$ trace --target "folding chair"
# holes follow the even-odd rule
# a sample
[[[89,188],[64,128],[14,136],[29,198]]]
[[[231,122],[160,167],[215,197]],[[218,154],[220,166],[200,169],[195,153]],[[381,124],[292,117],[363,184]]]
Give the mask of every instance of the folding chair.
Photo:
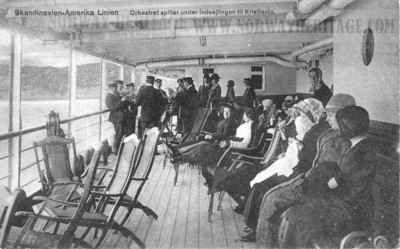
[[[281,140],[281,133],[276,129],[273,136],[272,140],[269,144],[268,150],[265,152],[264,157],[255,157],[239,154],[231,151],[231,149],[227,149],[224,153],[219,160],[217,164],[216,171],[222,168],[226,168],[225,172],[219,171],[218,176],[214,180],[213,185],[210,191],[210,198],[208,212],[208,221],[211,222],[212,218],[214,202],[214,193],[219,192],[218,203],[218,210],[220,210],[224,194],[223,191],[217,191],[216,187],[217,187],[219,183],[229,175],[229,173],[238,168],[245,163],[259,164],[259,163],[263,162],[263,164],[269,166],[274,158],[277,154],[279,148],[279,144]],[[231,158],[235,156],[237,158]]]
[[[74,176],[71,163],[69,150],[68,147],[72,147],[72,157],[76,160],[76,151],[75,142],[73,138],[68,139],[57,136],[50,136],[39,142],[34,142],[34,150],[39,178],[44,193],[48,195],[49,193],[65,196],[67,201],[71,197],[74,191],[70,184],[72,182],[79,182],[81,176]],[[44,168],[41,168],[41,161],[39,158],[39,153],[38,148],[41,148]]]
[[[40,196],[34,197],[34,200],[43,202],[38,213],[24,212],[16,212],[14,216],[22,216],[29,217],[19,234],[15,242],[11,242],[12,245],[27,248],[69,248],[73,247],[84,248],[92,248],[87,243],[80,239],[76,238],[75,232],[83,218],[89,200],[91,187],[93,183],[98,165],[100,156],[100,151],[96,151],[91,161],[83,184],[84,189],[79,202],[72,202],[56,200],[49,197]],[[74,209],[70,217],[53,217],[46,214],[46,206],[50,203],[54,203],[54,202],[64,206],[68,206],[70,209]],[[57,223],[52,233],[45,232],[36,230],[37,224],[39,220],[51,221]],[[18,203],[18,200],[24,196],[18,191],[13,203]],[[59,231],[59,223],[66,225],[64,231]],[[12,213],[15,209],[15,204],[14,206],[10,206],[9,211]],[[7,228],[9,226],[6,224],[3,228]]]

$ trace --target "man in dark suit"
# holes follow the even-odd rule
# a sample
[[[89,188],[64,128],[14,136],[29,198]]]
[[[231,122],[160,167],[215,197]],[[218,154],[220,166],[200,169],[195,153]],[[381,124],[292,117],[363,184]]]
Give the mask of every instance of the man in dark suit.
[[[159,125],[162,113],[164,108],[166,104],[164,99],[159,91],[153,87],[155,80],[153,76],[147,76],[145,85],[141,87],[136,97],[136,105],[141,107],[141,114],[139,120],[138,137],[142,137],[143,133],[146,128],[151,128]]]
[[[319,100],[323,103],[323,106],[327,106],[326,105],[332,96],[333,94],[332,92],[327,85],[323,82],[322,77],[322,73],[321,69],[317,68],[312,68],[309,72],[309,76],[311,83],[311,87],[310,91],[313,93],[313,97]]]
[[[221,88],[219,84],[218,83],[220,78],[219,75],[215,73],[211,75],[211,88],[209,93],[209,97],[207,103],[207,105],[212,107],[213,110],[204,128],[208,131],[214,132],[216,129],[217,124],[219,120],[219,112],[221,97]]]
[[[182,113],[183,133],[187,133],[191,131],[194,121],[196,115],[199,107],[200,105],[200,99],[198,93],[195,88],[193,82],[192,78],[188,77],[183,79],[184,85],[184,91],[178,93],[176,97],[176,101],[181,108]]]
[[[126,108],[123,109],[124,116],[123,119],[124,119],[123,124],[123,134],[126,135],[130,135],[135,132],[136,123],[137,111],[137,107],[135,101],[135,86],[133,82],[126,84],[127,93],[126,94],[125,98]]]
[[[118,85],[117,81],[112,83],[108,85],[109,90],[106,96],[106,107],[111,110],[110,111],[109,117],[108,121],[112,123],[114,128],[115,133],[114,142],[112,147],[114,152],[117,152],[123,135],[123,119],[122,104],[121,97],[118,91]]]

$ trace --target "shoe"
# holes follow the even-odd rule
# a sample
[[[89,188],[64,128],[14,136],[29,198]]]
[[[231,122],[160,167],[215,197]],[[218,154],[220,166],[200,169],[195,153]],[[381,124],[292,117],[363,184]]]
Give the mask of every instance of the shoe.
[[[242,230],[243,232],[247,234],[248,233],[253,232],[253,229],[247,226],[245,226]]]
[[[240,205],[237,206],[232,210],[238,214],[243,214],[244,210],[244,207]]]
[[[250,233],[245,234],[247,235],[241,236],[240,241],[245,242],[255,242],[256,240],[256,233],[254,232],[248,232]]]

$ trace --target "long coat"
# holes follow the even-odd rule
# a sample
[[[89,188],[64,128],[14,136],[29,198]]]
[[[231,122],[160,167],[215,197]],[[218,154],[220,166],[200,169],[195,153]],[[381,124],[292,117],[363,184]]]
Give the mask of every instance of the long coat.
[[[106,101],[106,107],[111,110],[110,111],[109,117],[109,121],[113,123],[121,123],[123,120],[123,113],[121,109],[122,105],[121,98],[118,94],[108,93],[107,92],[105,103]]]
[[[165,105],[165,101],[160,92],[153,87],[154,86],[146,85],[140,88],[138,93],[136,97],[136,102],[137,106],[142,106],[141,114],[141,118],[140,116],[141,121],[146,122],[158,123],[159,122]]]
[[[331,177],[326,174],[332,174],[332,169],[327,170],[322,167],[317,170],[313,170],[313,175],[318,174],[320,178],[325,178],[324,186],[317,186],[318,182],[314,181],[308,189],[302,203],[292,207],[285,212],[283,224],[289,232],[291,238],[284,241],[282,246],[291,247],[308,247],[311,241],[317,242],[322,247],[330,247],[335,246],[340,242],[340,238],[352,231],[359,230],[368,230],[373,223],[373,214],[372,183],[374,178],[377,161],[374,146],[371,140],[365,139],[353,147],[347,150],[339,162],[338,166],[339,172],[335,178],[339,182],[339,186],[336,190],[331,190],[326,187],[326,180]],[[324,166],[333,167],[326,164]]]

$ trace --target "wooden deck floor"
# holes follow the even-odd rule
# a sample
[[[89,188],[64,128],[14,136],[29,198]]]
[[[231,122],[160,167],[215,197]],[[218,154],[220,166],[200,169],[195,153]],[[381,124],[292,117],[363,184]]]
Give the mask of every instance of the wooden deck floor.
[[[125,226],[135,233],[146,244],[146,248],[255,248],[255,244],[249,243],[242,243],[239,239],[239,232],[243,226],[242,217],[231,210],[236,205],[226,194],[222,206],[222,210],[215,211],[212,224],[207,222],[207,213],[209,197],[207,194],[207,190],[203,183],[204,181],[198,169],[184,166],[180,167],[180,173],[177,185],[173,186],[174,171],[172,165],[168,163],[166,168],[163,170],[162,162],[164,155],[156,156],[153,169],[141,195],[140,201],[154,210],[159,216],[157,221],[147,216],[140,210],[134,210]],[[106,239],[101,246],[103,248],[139,248],[135,243],[117,233],[109,232]]]

